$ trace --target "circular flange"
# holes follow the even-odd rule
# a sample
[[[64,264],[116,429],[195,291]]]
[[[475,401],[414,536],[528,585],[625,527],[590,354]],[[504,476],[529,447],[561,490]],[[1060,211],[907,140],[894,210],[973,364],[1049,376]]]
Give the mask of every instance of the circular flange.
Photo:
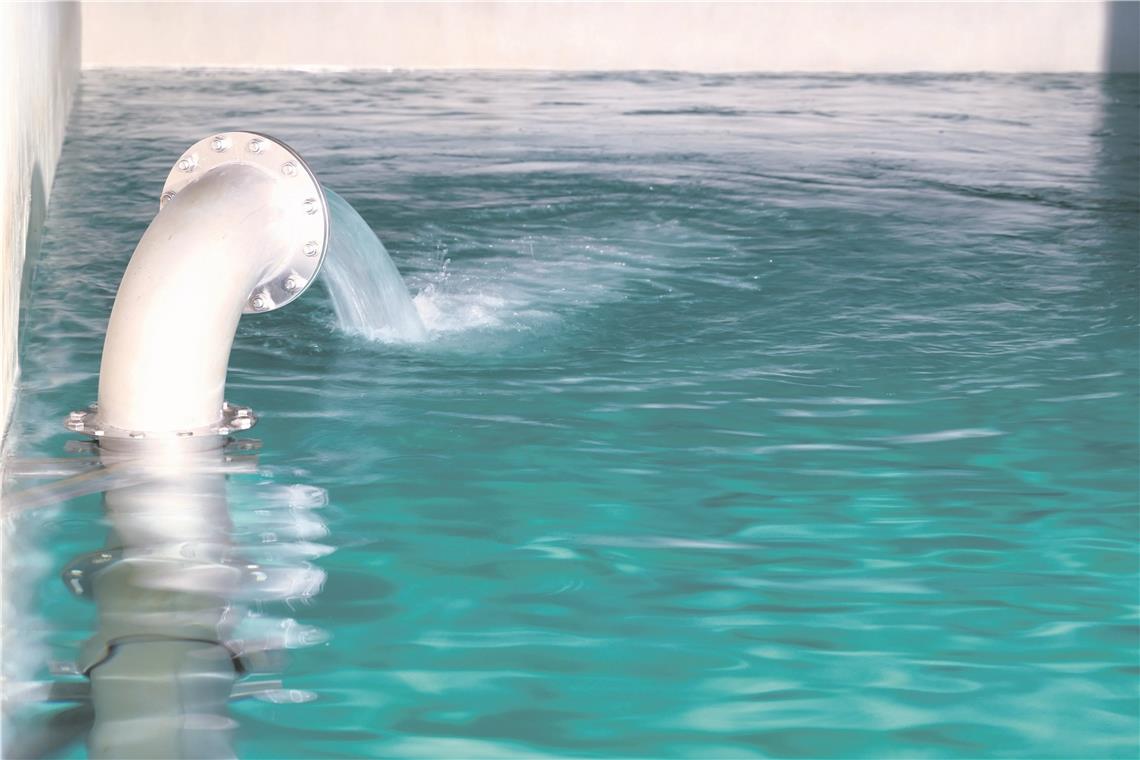
[[[212,425],[196,428],[162,433],[126,430],[104,424],[100,418],[98,404],[91,404],[86,409],[73,411],[64,419],[64,426],[72,432],[90,436],[96,439],[122,439],[143,442],[151,440],[165,440],[209,439],[228,436],[233,433],[247,430],[256,425],[258,418],[250,407],[223,402],[219,421]]]
[[[296,152],[283,142],[262,134],[241,131],[219,133],[195,143],[178,159],[167,178],[161,194],[160,209],[165,207],[180,191],[218,167],[235,164],[255,167],[271,176],[277,183],[277,200],[287,208],[296,210],[295,228],[296,233],[286,266],[277,269],[254,287],[243,309],[243,313],[263,313],[277,309],[296,299],[311,285],[320,269],[328,245],[330,213],[323,189],[312,171]]]

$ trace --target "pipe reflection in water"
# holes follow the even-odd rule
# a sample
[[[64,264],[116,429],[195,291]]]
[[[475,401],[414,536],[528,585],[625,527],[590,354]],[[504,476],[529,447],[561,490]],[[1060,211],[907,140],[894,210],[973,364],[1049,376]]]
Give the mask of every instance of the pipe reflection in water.
[[[266,602],[308,600],[321,589],[325,574],[310,561],[332,550],[318,542],[326,527],[312,510],[325,504],[325,493],[317,488],[263,483],[251,490],[234,488],[239,519],[232,520],[223,465],[229,456],[221,449],[177,456],[177,462],[159,456],[152,462],[148,482],[106,492],[104,501],[110,528],[105,547],[73,561],[62,574],[71,591],[92,598],[97,608],[97,630],[83,647],[76,669],[89,677],[94,718],[88,746],[92,758],[234,757],[231,735],[236,724],[227,711],[230,698],[250,695],[275,701],[304,701],[313,695],[280,689],[280,681],[259,680],[256,674],[277,670],[282,650],[323,641],[322,632],[288,619],[269,618],[256,611]],[[104,452],[105,464],[123,456]]]

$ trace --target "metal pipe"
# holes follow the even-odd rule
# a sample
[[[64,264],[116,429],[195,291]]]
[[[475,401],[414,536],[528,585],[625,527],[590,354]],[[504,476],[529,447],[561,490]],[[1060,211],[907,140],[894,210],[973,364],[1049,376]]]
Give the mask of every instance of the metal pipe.
[[[97,404],[67,416],[67,428],[95,437],[105,471],[129,475],[106,491],[104,501],[113,530],[109,550],[64,572],[73,587],[88,576],[99,611],[99,628],[79,659],[90,680],[94,722],[89,748],[93,757],[232,757],[226,706],[237,674],[227,645],[230,600],[241,583],[241,572],[226,561],[230,547],[225,478],[218,470],[230,432],[249,428],[257,421],[251,410],[223,401],[229,355],[241,314],[269,312],[296,299],[316,278],[328,244],[329,212],[323,189],[303,160],[285,144],[254,132],[228,132],[197,142],[178,159],[163,188],[159,211],[135,249],[119,287],[105,337]]]
[[[315,279],[327,246],[329,213],[322,187],[300,157],[283,143],[255,133],[233,132],[212,136],[192,146],[178,159],[164,187],[160,209],[135,249],[119,288],[106,333],[101,366],[97,411],[82,430],[107,439],[126,438],[214,437],[223,425],[223,394],[230,350],[241,314],[270,312],[297,298]]]

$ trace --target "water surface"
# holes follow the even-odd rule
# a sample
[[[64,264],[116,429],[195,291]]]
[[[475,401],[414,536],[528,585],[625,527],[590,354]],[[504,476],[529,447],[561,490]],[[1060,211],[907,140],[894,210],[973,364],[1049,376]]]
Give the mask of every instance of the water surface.
[[[59,457],[68,438],[56,421],[95,398],[102,336],[118,281],[175,157],[189,144],[222,128],[263,131],[289,142],[368,221],[404,275],[429,339],[416,345],[339,333],[330,301],[317,287],[285,310],[243,319],[231,360],[228,399],[257,408],[262,474],[231,478],[235,541],[253,547],[267,534],[260,502],[293,483],[327,490],[329,503],[293,564],[325,574],[319,594],[264,603],[260,614],[321,632],[296,638],[278,675],[307,702],[234,701],[235,749],[241,757],[1135,757],[1138,751],[1137,640],[1138,78],[1052,76],[786,76],[86,71],[55,186],[25,332],[17,454]],[[46,678],[48,659],[70,660],[95,623],[92,603],[69,594],[57,575],[70,559],[103,546],[106,530],[98,497],[87,497],[25,516],[8,528],[6,646],[8,677]],[[32,741],[55,705],[16,712],[7,733]],[[81,758],[80,741],[51,751]]]

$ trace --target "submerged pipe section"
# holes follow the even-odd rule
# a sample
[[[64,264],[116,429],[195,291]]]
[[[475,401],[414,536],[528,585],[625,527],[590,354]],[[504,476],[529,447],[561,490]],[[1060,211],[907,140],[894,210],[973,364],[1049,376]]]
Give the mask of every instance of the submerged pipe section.
[[[124,439],[181,438],[216,440],[231,429],[223,398],[229,354],[241,314],[272,311],[294,300],[313,282],[323,259],[329,236],[329,209],[320,183],[297,153],[280,141],[252,132],[228,132],[197,142],[178,159],[163,188],[160,210],[135,248],[119,288],[106,334],[102,358],[97,407],[69,419],[69,427],[108,442]]]
[[[88,755],[93,758],[232,758],[233,719],[228,715],[228,703],[240,672],[229,641],[241,611],[232,601],[238,595],[243,576],[242,565],[235,563],[224,475],[182,473],[106,493],[105,506],[110,532],[104,548],[76,560],[64,572],[74,592],[90,596],[97,606],[97,628],[80,653],[76,667],[90,679],[93,722],[88,740]],[[207,451],[198,456],[221,457],[221,451]]]

